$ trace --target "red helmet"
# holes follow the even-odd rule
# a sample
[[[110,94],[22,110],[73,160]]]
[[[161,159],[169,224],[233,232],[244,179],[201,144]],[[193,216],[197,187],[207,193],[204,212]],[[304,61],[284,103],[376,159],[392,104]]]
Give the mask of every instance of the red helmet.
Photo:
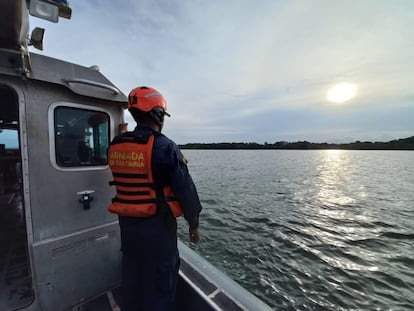
[[[144,86],[134,88],[129,94],[128,99],[128,109],[134,108],[146,112],[151,112],[154,108],[159,107],[162,109],[167,116],[171,116],[166,112],[167,106],[165,98],[156,89]]]

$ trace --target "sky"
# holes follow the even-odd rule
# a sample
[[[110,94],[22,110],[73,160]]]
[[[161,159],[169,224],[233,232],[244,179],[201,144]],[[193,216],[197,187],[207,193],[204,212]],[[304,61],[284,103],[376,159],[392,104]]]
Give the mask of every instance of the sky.
[[[242,0],[139,0],[71,0],[72,18],[68,20],[60,18],[58,24],[31,18],[29,26],[46,28],[43,51],[31,51],[87,66],[98,65],[101,72],[125,94],[137,86],[144,85],[156,88],[167,99],[168,111],[173,116],[166,119],[163,132],[177,143],[245,142],[272,143],[279,141],[302,141],[339,143],[357,141],[383,141],[414,136],[414,1],[390,0],[291,0],[287,1],[269,0],[252,1]],[[349,83],[354,91],[337,90],[338,101],[348,100],[340,103],[327,100],[328,90],[339,83]],[[130,129],[134,129],[135,123],[126,112],[126,117]]]

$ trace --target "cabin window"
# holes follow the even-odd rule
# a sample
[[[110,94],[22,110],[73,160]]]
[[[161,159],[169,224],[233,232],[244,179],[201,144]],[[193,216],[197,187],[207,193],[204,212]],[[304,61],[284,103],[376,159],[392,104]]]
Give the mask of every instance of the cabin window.
[[[18,133],[17,129],[0,129],[0,152],[1,152],[5,149],[17,149],[19,148],[18,141]]]
[[[56,162],[59,166],[66,167],[89,166],[99,166],[107,164],[107,151],[109,144],[109,115],[103,112],[78,108],[57,106],[54,111],[55,144],[56,152]]]

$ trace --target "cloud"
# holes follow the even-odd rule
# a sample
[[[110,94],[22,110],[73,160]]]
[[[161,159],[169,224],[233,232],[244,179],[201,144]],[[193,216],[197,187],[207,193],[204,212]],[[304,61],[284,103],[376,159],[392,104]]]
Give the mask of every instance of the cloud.
[[[300,139],[302,134],[314,131],[316,140],[322,131],[313,129],[313,123],[303,121],[318,115],[308,115],[308,111],[319,110],[322,116],[325,110],[335,111],[336,107],[327,103],[325,97],[327,89],[335,83],[346,81],[358,84],[358,96],[343,108],[344,112],[339,118],[345,129],[354,122],[345,112],[359,106],[369,107],[363,113],[370,114],[390,113],[387,107],[410,107],[414,75],[414,43],[411,32],[414,27],[414,3],[410,1],[288,1],[261,1],[255,4],[248,0],[216,1],[154,1],[78,1],[72,0],[73,20],[46,25],[45,54],[75,62],[87,66],[98,64],[102,72],[126,93],[136,85],[149,85],[157,88],[165,95],[173,118],[168,120],[167,130],[179,140],[203,140],[243,139],[249,133],[260,133],[260,121],[264,116],[273,117],[274,121],[268,120],[268,132],[281,132],[277,124],[283,118],[283,135]],[[370,123],[357,129],[361,136],[365,133],[387,132],[386,125],[381,122],[377,124]],[[406,125],[406,132],[414,131],[413,125]],[[339,129],[337,140],[344,136]],[[258,140],[266,135],[256,134]],[[328,132],[335,133],[334,129],[326,128]],[[298,125],[295,120],[304,120]]]

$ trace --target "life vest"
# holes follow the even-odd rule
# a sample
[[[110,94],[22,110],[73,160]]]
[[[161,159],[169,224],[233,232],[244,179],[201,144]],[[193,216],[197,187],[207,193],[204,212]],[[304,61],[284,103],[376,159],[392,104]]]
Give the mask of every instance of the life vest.
[[[122,216],[139,217],[146,217],[154,215],[160,207],[168,205],[173,215],[176,217],[182,216],[182,209],[173,192],[170,186],[160,187],[154,183],[152,171],[152,154],[154,139],[154,134],[139,137],[135,136],[131,133],[126,133],[114,139],[109,148],[108,155],[109,165],[113,175],[114,180],[109,183],[116,186],[116,195],[113,199],[108,209],[111,213],[115,213]]]

